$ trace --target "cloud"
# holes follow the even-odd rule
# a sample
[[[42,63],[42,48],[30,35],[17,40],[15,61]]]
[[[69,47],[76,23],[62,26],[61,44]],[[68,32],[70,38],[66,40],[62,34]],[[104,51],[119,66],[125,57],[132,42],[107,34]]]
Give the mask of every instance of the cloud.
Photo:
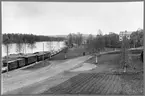
[[[41,7],[43,7],[38,3],[36,3],[32,2],[34,3],[29,2],[25,3],[27,2],[24,2],[20,3],[15,3],[16,5],[16,10],[17,10],[15,15],[17,16],[15,17],[21,17],[19,18],[23,17],[21,18],[26,17],[30,17],[31,18],[32,17],[33,18],[43,15],[43,11]]]
[[[2,27],[3,32],[7,33],[11,32],[28,33],[41,34],[45,35],[56,34],[67,34],[71,32],[79,32],[96,34],[96,33],[100,28],[104,33],[111,32],[119,32],[125,30],[135,30],[140,27],[141,28],[143,28],[143,3],[113,3],[74,3],[54,2],[4,2],[6,3],[2,3]]]

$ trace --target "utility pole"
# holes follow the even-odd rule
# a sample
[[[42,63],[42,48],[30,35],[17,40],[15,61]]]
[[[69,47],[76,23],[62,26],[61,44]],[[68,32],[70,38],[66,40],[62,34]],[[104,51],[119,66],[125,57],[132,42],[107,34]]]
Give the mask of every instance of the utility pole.
[[[125,35],[123,38],[123,58],[124,68],[124,72],[126,72],[127,68],[127,56],[128,58],[127,54],[128,56],[127,51],[127,46],[126,42],[127,44],[126,40],[127,42],[126,37]]]
[[[130,39],[130,35],[131,34],[127,33],[127,31],[123,32],[120,32],[119,39],[121,42],[122,40],[122,61],[124,72],[128,71],[127,70],[128,58],[128,50],[129,46],[128,39]]]
[[[7,74],[8,72],[8,52],[9,54],[8,50],[9,52],[9,47],[7,43],[6,48],[7,46],[7,54],[6,58],[7,66]]]
[[[24,43],[25,55],[26,53],[26,40],[24,38]]]
[[[43,65],[44,63],[44,42],[43,44]]]

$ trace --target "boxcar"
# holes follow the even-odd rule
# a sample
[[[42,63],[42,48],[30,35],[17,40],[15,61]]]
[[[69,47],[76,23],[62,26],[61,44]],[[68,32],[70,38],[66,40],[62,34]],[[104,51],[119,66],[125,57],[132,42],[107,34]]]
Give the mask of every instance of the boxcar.
[[[2,73],[7,72],[7,64],[5,62],[5,65],[2,61],[2,70],[1,71]]]
[[[23,58],[21,58],[17,60],[18,64],[19,69],[20,68],[24,66],[25,66],[25,59]]]
[[[37,55],[30,55],[26,56],[21,57],[25,59],[25,65],[29,65],[33,63],[37,62]]]
[[[41,52],[37,54],[37,61],[40,62],[38,61],[43,61],[43,58],[44,60],[49,58],[50,57],[50,53],[46,52],[45,53]]]
[[[12,61],[8,61],[8,70],[10,71],[18,68],[18,64],[17,60],[10,60]],[[5,64],[7,67],[7,61],[3,62],[5,67]]]
[[[51,54],[49,53],[45,53],[44,55],[44,59],[48,59],[49,58]]]
[[[2,62],[2,67],[7,67],[7,62],[5,61]]]
[[[38,53],[40,54],[37,54],[37,60],[38,62],[43,60],[44,56],[42,53]]]

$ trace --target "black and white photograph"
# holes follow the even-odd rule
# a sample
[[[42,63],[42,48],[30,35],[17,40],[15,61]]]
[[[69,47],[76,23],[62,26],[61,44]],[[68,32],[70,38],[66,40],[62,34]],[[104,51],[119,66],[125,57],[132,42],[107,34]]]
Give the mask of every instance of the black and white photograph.
[[[144,93],[144,47],[144,32],[145,34],[144,25],[144,1],[110,2],[73,2],[33,1],[20,1],[1,1],[1,23],[2,29],[0,37],[2,41],[1,46],[1,95],[66,95],[107,95],[143,95]]]

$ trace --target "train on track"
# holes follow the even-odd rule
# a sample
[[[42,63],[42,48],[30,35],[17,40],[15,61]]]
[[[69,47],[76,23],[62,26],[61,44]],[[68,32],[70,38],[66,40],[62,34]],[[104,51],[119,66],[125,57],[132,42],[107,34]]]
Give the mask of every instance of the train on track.
[[[7,61],[9,62],[3,61],[2,64],[2,73],[7,72],[7,69],[9,71],[17,69],[25,66],[30,65],[34,63],[42,61],[46,59],[49,59],[54,56],[58,54],[63,51],[66,51],[64,50],[68,47],[64,47],[63,49],[59,50],[56,52],[51,52],[53,53],[48,52],[42,53],[43,52],[38,52],[28,55],[17,58],[18,59]],[[142,50],[143,49],[139,49],[137,50],[131,50],[129,51],[133,54],[141,54]],[[115,54],[119,53],[118,54],[122,52],[120,51],[113,51],[115,52],[111,52],[107,54],[112,54],[117,53]]]
[[[17,59],[8,61],[8,62],[5,60],[3,60],[2,65],[2,73],[4,73],[8,71],[14,70],[22,67],[30,65],[34,63],[42,61],[47,59],[51,59],[49,58],[58,54],[62,51],[65,50],[66,47],[62,49],[55,52],[49,53],[51,52],[43,52],[45,53],[41,52],[36,52],[32,54],[19,57]]]

